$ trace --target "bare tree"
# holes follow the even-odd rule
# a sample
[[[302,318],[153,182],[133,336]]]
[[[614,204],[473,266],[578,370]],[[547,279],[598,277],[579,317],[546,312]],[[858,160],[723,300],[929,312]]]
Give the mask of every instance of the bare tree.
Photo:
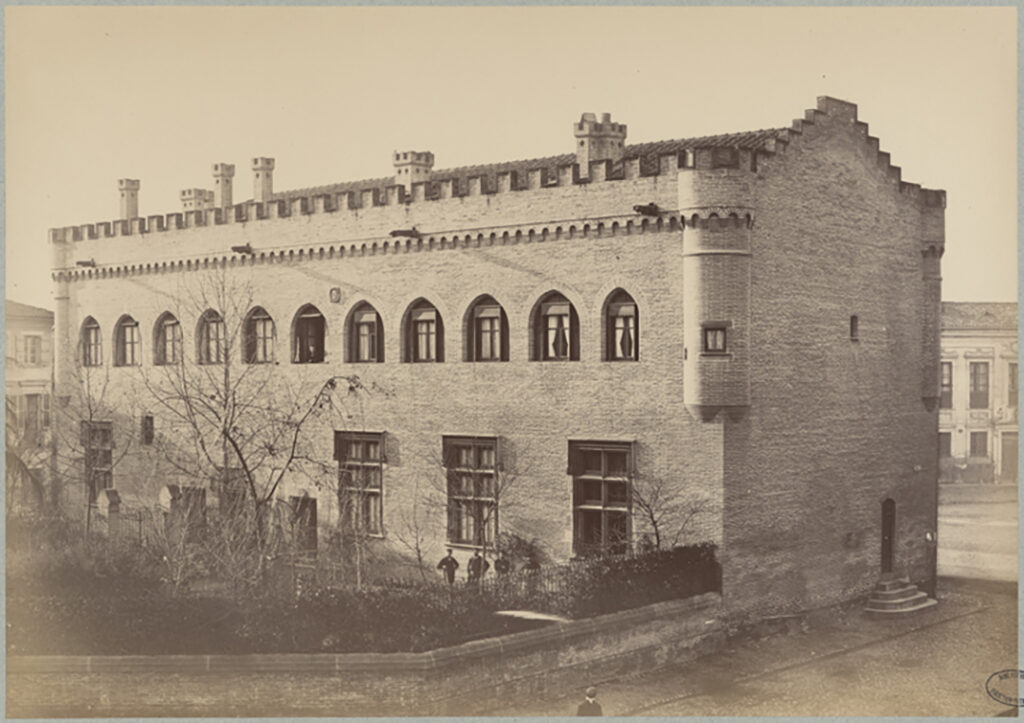
[[[633,506],[653,535],[653,549],[671,548],[677,544],[690,530],[696,520],[708,511],[708,500],[704,498],[695,498],[682,495],[678,489],[668,483],[664,478],[639,475],[633,479],[632,498]]]

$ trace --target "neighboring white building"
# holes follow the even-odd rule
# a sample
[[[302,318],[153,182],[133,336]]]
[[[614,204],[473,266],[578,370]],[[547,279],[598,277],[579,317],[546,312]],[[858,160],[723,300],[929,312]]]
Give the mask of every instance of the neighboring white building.
[[[48,466],[51,432],[51,411],[54,311],[7,300],[5,329],[6,355],[5,393],[8,403],[8,421],[13,427],[8,433],[8,443],[31,470],[34,481],[18,474],[18,467],[9,460],[7,466],[7,504],[13,507],[34,506],[42,502],[49,476]]]
[[[1017,305],[1013,303],[979,303],[943,302],[942,307],[942,337],[939,453],[942,482],[1013,483],[1017,481],[1018,459],[1018,382]]]

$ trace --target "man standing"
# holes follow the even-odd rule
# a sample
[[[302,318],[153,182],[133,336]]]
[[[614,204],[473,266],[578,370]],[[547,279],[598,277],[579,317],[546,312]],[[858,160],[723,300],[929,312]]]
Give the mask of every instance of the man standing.
[[[488,562],[480,556],[480,552],[476,551],[468,563],[467,574],[467,582],[471,583],[480,580],[490,566]]]
[[[588,687],[585,693],[585,700],[579,704],[577,711],[577,716],[603,716],[601,705],[596,700],[596,694],[597,692],[595,687]]]
[[[441,559],[436,568],[444,571],[444,574],[449,585],[453,585],[455,578],[455,572],[459,565],[458,561],[453,556],[450,547],[447,551],[447,555]]]
[[[506,557],[504,551],[501,551],[494,564],[495,571],[499,577],[510,573],[511,565],[509,561]]]

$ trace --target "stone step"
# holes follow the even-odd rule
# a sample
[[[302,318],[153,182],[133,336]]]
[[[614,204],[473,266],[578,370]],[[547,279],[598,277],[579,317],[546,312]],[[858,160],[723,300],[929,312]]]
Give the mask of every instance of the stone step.
[[[882,600],[872,597],[868,602],[866,607],[875,610],[892,610],[905,609],[914,607],[927,598],[926,594],[916,590],[914,593],[902,598],[891,600]]]
[[[930,598],[925,598],[922,602],[910,608],[888,609],[876,609],[869,607],[865,607],[865,612],[872,615],[887,616],[899,615],[913,613],[937,605],[937,600]]]
[[[917,587],[913,585],[906,585],[902,587],[889,590],[875,589],[871,594],[871,599],[886,600],[898,599],[917,592]]]

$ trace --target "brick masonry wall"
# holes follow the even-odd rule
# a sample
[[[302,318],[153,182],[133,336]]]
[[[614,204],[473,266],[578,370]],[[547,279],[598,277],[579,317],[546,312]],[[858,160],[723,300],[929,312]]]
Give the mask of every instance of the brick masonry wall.
[[[921,397],[922,314],[939,312],[925,306],[921,263],[920,208],[898,192],[865,139],[866,134],[846,117],[817,114],[796,143],[760,165],[751,275],[751,407],[741,419],[725,426],[724,596],[733,611],[784,607],[815,607],[868,592],[880,574],[881,504],[888,497],[896,502],[895,571],[920,582],[929,574],[924,532],[935,526],[937,457],[936,413],[927,411]],[[850,341],[850,315],[859,317],[859,340]]]

